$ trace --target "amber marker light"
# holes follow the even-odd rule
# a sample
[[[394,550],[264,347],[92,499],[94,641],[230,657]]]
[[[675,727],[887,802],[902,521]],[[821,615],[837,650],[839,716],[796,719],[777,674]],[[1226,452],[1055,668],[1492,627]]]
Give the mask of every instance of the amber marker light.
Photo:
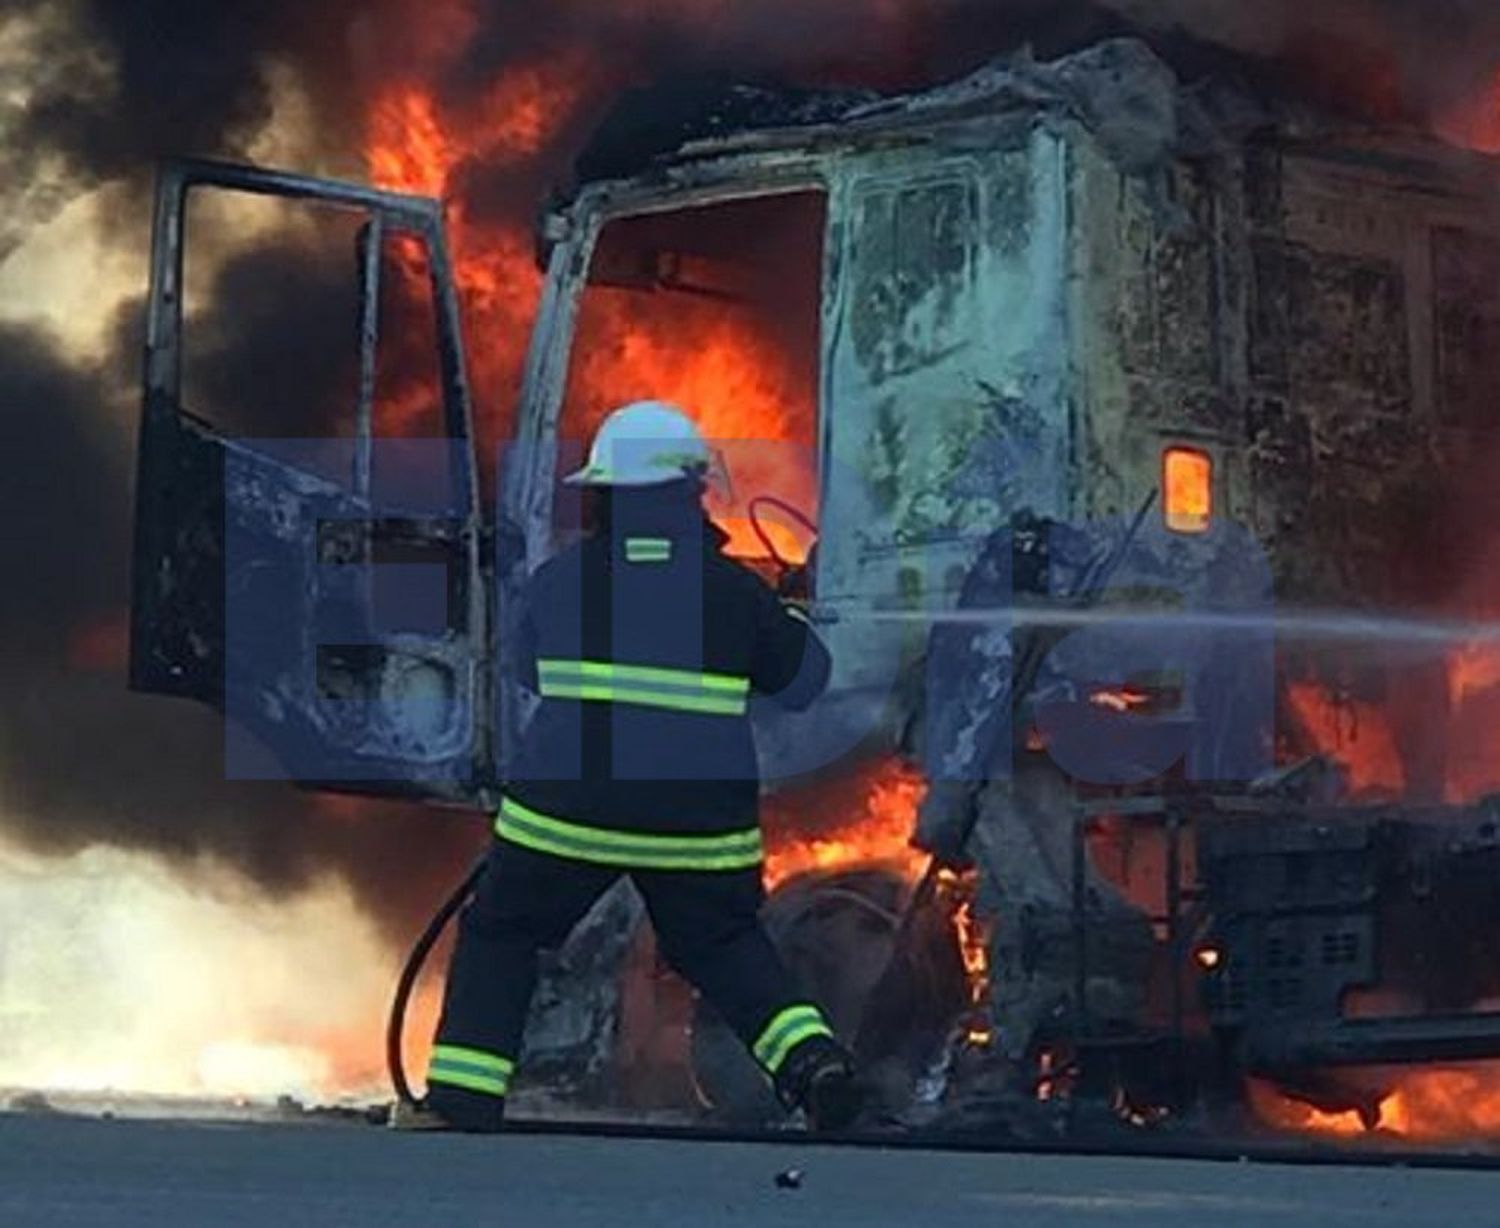
[[[1213,459],[1206,453],[1197,449],[1182,447],[1169,447],[1163,454],[1163,484],[1164,508],[1167,527],[1174,532],[1189,534],[1203,533],[1209,528],[1213,512]]]

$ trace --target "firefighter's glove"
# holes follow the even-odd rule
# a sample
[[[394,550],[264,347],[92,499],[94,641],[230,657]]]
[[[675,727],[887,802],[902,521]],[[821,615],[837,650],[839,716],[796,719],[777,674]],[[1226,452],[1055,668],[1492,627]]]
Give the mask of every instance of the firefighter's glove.
[[[791,565],[785,567],[776,585],[777,596],[785,603],[807,605],[811,598],[811,588],[808,568],[804,565]]]
[[[969,782],[957,781],[935,782],[929,789],[920,809],[912,844],[933,856],[942,866],[957,870],[967,869],[972,863],[967,851],[968,839],[972,833],[977,802],[976,790]]]

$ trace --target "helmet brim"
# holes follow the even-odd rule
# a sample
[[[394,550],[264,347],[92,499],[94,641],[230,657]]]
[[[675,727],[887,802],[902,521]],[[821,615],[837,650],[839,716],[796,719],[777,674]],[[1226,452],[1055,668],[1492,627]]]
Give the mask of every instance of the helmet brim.
[[[587,465],[561,479],[564,485],[580,487],[601,487],[640,488],[661,486],[703,477],[702,473],[692,470],[687,470],[657,474],[619,474]]]
[[[674,482],[685,480],[692,475],[683,474],[649,477],[642,476],[632,477],[616,475],[590,470],[586,468],[567,475],[561,480],[564,485],[579,487],[620,488],[639,488],[668,485]]]

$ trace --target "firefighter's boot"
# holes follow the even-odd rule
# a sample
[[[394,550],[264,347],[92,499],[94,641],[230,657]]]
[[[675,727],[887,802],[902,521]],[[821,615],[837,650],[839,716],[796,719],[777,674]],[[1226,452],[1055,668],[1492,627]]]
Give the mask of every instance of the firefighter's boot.
[[[458,1089],[434,1086],[423,1100],[410,1104],[398,1101],[392,1113],[390,1124],[392,1128],[405,1131],[428,1131],[474,1133],[497,1133],[503,1128],[504,1098],[468,1094]]]
[[[787,1058],[775,1078],[776,1093],[787,1109],[803,1108],[811,1126],[815,1131],[836,1131],[848,1128],[854,1123],[862,1107],[863,1095],[849,1054],[834,1041],[826,1037],[814,1037],[796,1048]]]
[[[387,1123],[389,1128],[404,1132],[446,1132],[454,1130],[454,1126],[424,1100],[410,1101],[398,1099],[392,1106]]]

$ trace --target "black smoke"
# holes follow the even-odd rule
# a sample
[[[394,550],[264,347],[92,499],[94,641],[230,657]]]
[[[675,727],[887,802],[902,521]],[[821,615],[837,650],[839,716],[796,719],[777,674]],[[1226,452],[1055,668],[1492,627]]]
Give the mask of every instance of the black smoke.
[[[31,56],[22,68],[26,89],[5,139],[5,157],[12,172],[55,173],[58,164],[74,187],[119,179],[147,179],[155,159],[170,155],[240,156],[263,128],[271,112],[271,70],[277,64],[308,74],[322,100],[317,119],[335,140],[348,138],[356,124],[337,121],[351,99],[338,83],[348,78],[347,30],[364,6],[351,0],[327,0],[316,5],[237,2],[204,4],[185,0],[3,0],[0,16],[31,32]]]
[[[483,832],[479,822],[405,806],[362,803],[357,815],[334,811],[285,785],[225,781],[222,730],[215,715],[186,703],[128,694],[121,655],[78,652],[82,632],[121,623],[129,586],[130,452],[109,413],[118,408],[116,358],[98,365],[69,361],[44,331],[0,324],[0,574],[5,578],[0,609],[0,798],[6,835],[40,851],[64,854],[99,843],[149,850],[190,869],[203,859],[227,861],[273,892],[295,891],[331,873],[346,878],[367,908],[399,934],[408,932],[460,871]],[[138,335],[133,312],[124,336]]]
[[[1170,49],[1194,42],[1299,62],[1304,48],[1325,40],[1391,64],[1415,108],[1465,87],[1500,60],[1500,10],[1488,0],[1325,0],[1313,5],[1286,0],[912,0],[878,7],[863,0],[666,0],[624,6],[562,0],[538,6],[529,0],[326,0],[314,5],[281,0],[208,4],[179,0],[2,0],[0,20],[21,17],[40,32],[26,74],[26,97],[6,135],[5,157],[20,175],[60,158],[79,183],[137,175],[155,158],[169,154],[243,154],[270,115],[272,67],[290,69],[308,85],[317,127],[332,150],[358,143],[362,104],[380,83],[422,71],[411,52],[448,26],[465,33],[431,85],[450,107],[472,103],[513,67],[580,52],[580,88],[608,97],[618,86],[682,72],[777,76],[797,85],[919,86],[1027,44],[1047,58],[1102,38],[1138,32]]]
[[[357,250],[352,230],[334,225],[329,233],[297,238],[277,237],[231,255],[216,272],[201,309],[192,315],[187,329],[183,396],[187,407],[230,435],[288,439],[351,434],[357,391]]]
[[[471,0],[478,32],[439,83],[446,100],[461,105],[511,68],[585,50],[594,92],[606,100],[622,86],[648,84],[668,76],[709,74],[814,87],[920,88],[1027,46],[1041,59],[1058,57],[1108,37],[1141,36],[1185,75],[1237,73],[1261,88],[1300,95],[1317,104],[1386,121],[1401,115],[1421,122],[1468,92],[1500,66],[1500,7],[1487,0],[1200,0],[910,0],[877,6],[866,0],[659,0],[647,4],[605,5],[586,0],[559,0],[540,9],[524,0]]]

